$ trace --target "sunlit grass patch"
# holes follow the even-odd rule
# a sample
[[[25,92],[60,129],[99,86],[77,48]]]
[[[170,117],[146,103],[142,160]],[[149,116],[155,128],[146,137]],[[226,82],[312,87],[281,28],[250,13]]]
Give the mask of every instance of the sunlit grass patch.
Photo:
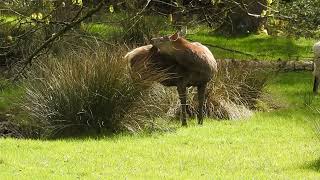
[[[6,23],[15,21],[16,19],[17,21],[17,17],[15,16],[9,16],[7,15],[3,16],[5,15],[0,15],[0,22],[6,22]]]
[[[30,140],[0,139],[0,153],[0,159],[5,163],[0,163],[0,177],[5,178],[19,177],[28,178],[101,178],[134,178],[201,179],[215,178],[246,179],[254,178],[261,179],[281,179],[285,178],[292,179],[317,179],[319,175],[318,161],[320,144],[309,121],[318,115],[310,113],[310,109],[303,106],[303,98],[298,92],[307,87],[311,77],[306,73],[285,73],[275,77],[269,88],[274,93],[279,93],[289,104],[289,108],[270,112],[258,112],[251,118],[238,121],[214,121],[206,118],[203,126],[199,126],[192,122],[188,128],[180,128],[175,131],[163,133],[133,135],[121,134],[112,137],[68,139],[50,141],[40,140]]]
[[[312,46],[315,41],[314,39],[307,39],[303,38],[297,39],[282,37],[276,37],[264,35],[254,35],[239,37],[225,37],[221,36],[211,35],[207,33],[202,33],[188,36],[189,40],[198,41],[207,45],[211,50],[215,56],[215,57],[220,59],[229,58],[249,60],[257,59],[258,60],[304,60],[306,59],[311,60],[313,56],[312,51]],[[219,48],[213,47],[209,47],[211,45],[238,51],[252,55],[252,56],[241,54],[234,52],[230,52]]]
[[[98,23],[87,23],[86,25],[84,22],[82,26],[84,31],[91,33],[94,35],[99,36],[106,38],[110,38],[121,31],[122,31],[121,27],[120,27],[116,25],[96,24]]]
[[[0,164],[2,177],[11,177],[11,174],[18,171],[20,177],[64,177],[101,178],[105,177],[122,178],[173,178],[177,179],[194,178],[208,178],[212,177],[219,178],[253,178],[279,178],[284,177],[288,178],[317,177],[318,172],[304,166],[318,158],[316,151],[319,147],[308,126],[301,121],[284,117],[280,118],[275,115],[261,113],[247,121],[224,121],[220,122],[207,120],[204,126],[191,126],[187,128],[182,128],[175,132],[149,136],[137,136],[119,135],[113,138],[70,140],[44,141],[36,141],[5,139],[0,140],[1,151],[7,151],[6,155],[0,154],[5,164]]]

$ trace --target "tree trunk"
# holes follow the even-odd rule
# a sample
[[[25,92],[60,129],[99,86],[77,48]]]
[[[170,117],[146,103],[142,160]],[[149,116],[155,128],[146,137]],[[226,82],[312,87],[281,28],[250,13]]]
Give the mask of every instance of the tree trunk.
[[[265,26],[266,22],[266,18],[260,16],[266,13],[268,4],[269,4],[270,0],[234,0],[238,3],[239,3],[241,7],[240,7],[234,3],[229,3],[228,7],[235,7],[229,12],[228,17],[226,21],[218,30],[218,31],[224,33],[222,34],[239,35],[244,34],[255,33],[262,29]]]

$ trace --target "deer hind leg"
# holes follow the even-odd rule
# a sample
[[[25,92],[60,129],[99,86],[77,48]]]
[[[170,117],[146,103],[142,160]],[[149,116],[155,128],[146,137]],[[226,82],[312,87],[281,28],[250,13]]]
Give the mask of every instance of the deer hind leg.
[[[315,75],[314,78],[313,91],[313,92],[316,96],[318,93],[319,79],[318,75]]]
[[[180,84],[177,86],[177,90],[178,92],[181,105],[181,116],[182,126],[187,126],[186,113],[186,108],[187,94],[187,90],[186,85],[182,84]]]
[[[205,83],[206,84],[202,84],[197,86],[198,94],[198,101],[199,105],[197,106],[199,106],[198,113],[198,124],[201,125],[203,124],[203,117],[204,109],[205,97],[205,93],[207,84]]]

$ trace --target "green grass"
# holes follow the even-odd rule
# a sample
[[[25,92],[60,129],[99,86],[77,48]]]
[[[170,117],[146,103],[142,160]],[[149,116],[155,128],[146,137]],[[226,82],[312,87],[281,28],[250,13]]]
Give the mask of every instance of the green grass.
[[[100,36],[108,39],[111,36],[116,34],[120,32],[118,31],[122,31],[121,28],[115,25],[116,26],[109,26],[104,24],[88,23],[87,24],[83,24],[83,27],[82,25],[83,30],[97,36]]]
[[[301,60],[312,59],[313,55],[312,50],[312,46],[316,40],[303,38],[297,39],[282,37],[276,37],[264,35],[253,35],[241,37],[231,37],[229,38],[220,36],[210,35],[207,33],[198,33],[193,35],[189,35],[188,38],[193,41],[198,41],[202,43],[221,47],[243,52],[252,55],[253,57],[246,55],[241,54],[228,51],[218,48],[208,46],[211,50],[216,58],[220,59],[229,58],[245,60],[249,59],[268,60]]]
[[[0,80],[0,112],[3,112],[7,113],[10,111],[14,110],[13,108],[19,103],[20,99],[20,98],[24,93],[24,87],[22,86],[10,84],[3,80]]]
[[[197,27],[193,27],[189,29],[190,34],[186,37],[192,41],[197,41],[209,45],[217,46],[222,48],[212,47],[208,46],[211,50],[216,58],[221,59],[229,58],[230,59],[251,60],[255,59],[262,60],[311,60],[313,56],[312,47],[316,40],[312,39],[300,38],[298,39],[286,37],[278,37],[263,35],[253,35],[238,37],[225,37],[211,34],[209,29],[203,26],[199,26]],[[105,23],[83,23],[82,27],[84,31],[95,36],[97,36],[108,41],[122,37],[123,30],[127,32],[127,29],[122,29],[118,22],[124,19],[126,15],[119,13],[115,13],[113,14],[109,14],[102,19]],[[0,16],[0,21],[10,22],[15,20],[15,16]],[[170,27],[165,27],[168,29],[162,29],[159,27],[160,34],[166,34],[171,33]],[[148,21],[156,21],[156,25],[163,24],[164,20],[160,18],[161,20],[155,18],[153,19],[149,17]],[[225,48],[251,54],[247,55],[221,49]],[[127,26],[131,28],[131,24]]]
[[[300,38],[299,39],[283,37],[277,37],[265,35],[253,35],[238,37],[226,37],[215,35],[210,34],[208,30],[204,28],[200,30],[198,26],[195,28],[190,30],[191,34],[186,37],[192,41],[197,41],[202,43],[208,46],[213,53],[216,58],[221,59],[230,59],[251,60],[255,59],[262,60],[312,60],[313,56],[312,47],[316,40],[312,39]],[[86,31],[93,34],[107,39],[111,36],[116,34],[116,32],[121,31],[121,28],[116,26],[110,26],[106,24],[96,24],[88,24],[84,26]],[[223,48],[239,51],[251,55],[247,55],[222,49]],[[161,35],[173,33],[170,31],[160,31]],[[221,47],[222,48],[213,47],[209,45]],[[193,32],[197,32],[194,35]]]
[[[0,14],[0,22],[3,22],[1,21],[6,22],[12,22],[18,19],[16,18],[18,17],[6,15],[2,15],[2,17]]]
[[[305,99],[303,94],[311,92],[311,73],[285,73],[274,78],[268,89],[279,96],[289,104],[288,108],[271,112],[257,112],[251,119],[235,121],[214,121],[207,119],[203,127],[192,124],[189,128],[180,128],[173,132],[158,134],[132,136],[123,134],[112,137],[104,137],[97,139],[88,138],[84,139],[66,139],[50,141],[42,140],[32,140],[0,139],[0,178],[5,179],[17,178],[28,179],[42,179],[46,178],[55,179],[74,179],[78,178],[89,179],[122,179],[126,178],[133,179],[213,179],[268,179],[316,179],[320,177],[320,144],[314,133],[311,121],[319,117],[304,105]],[[312,101],[311,105],[318,105],[319,97]]]

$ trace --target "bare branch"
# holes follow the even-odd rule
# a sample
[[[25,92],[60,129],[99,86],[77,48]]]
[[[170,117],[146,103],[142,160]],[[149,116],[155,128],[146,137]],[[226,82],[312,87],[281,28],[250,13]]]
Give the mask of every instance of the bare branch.
[[[53,42],[64,34],[68,31],[74,27],[79,24],[86,19],[90,17],[101,9],[105,3],[106,2],[102,1],[96,7],[90,10],[82,17],[72,22],[68,25],[63,28],[58,32],[48,39],[40,46],[29,56],[26,59],[23,63],[24,64],[23,66],[14,78],[14,80],[18,80],[17,79],[22,73],[29,64],[31,64],[33,59],[38,56],[38,54],[51,44]]]
[[[165,2],[160,0],[151,0],[154,2],[158,2],[162,4],[168,5],[172,7],[179,7],[177,4]]]

